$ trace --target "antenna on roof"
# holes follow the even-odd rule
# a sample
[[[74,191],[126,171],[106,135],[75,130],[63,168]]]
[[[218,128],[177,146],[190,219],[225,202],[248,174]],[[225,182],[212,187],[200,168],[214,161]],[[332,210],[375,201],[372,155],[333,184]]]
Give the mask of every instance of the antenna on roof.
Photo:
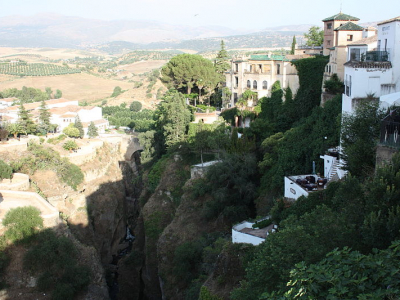
[[[340,13],[342,13],[342,0],[340,3]]]

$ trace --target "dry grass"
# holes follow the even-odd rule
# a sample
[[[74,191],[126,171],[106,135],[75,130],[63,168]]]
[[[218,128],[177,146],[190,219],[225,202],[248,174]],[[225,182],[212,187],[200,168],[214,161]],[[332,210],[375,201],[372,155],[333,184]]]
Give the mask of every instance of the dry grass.
[[[117,68],[125,70],[135,74],[140,74],[151,71],[151,70],[156,69],[161,67],[168,62],[166,61],[168,60],[155,60],[151,61],[141,61],[130,64],[125,65],[121,65]]]
[[[123,89],[131,88],[133,84],[131,83],[98,77],[85,73],[81,73],[79,74],[74,74],[55,76],[31,77],[24,77],[22,78],[16,77],[12,80],[0,82],[0,90],[11,88],[16,88],[20,89],[24,86],[38,88],[42,90],[46,87],[50,87],[54,90],[59,89],[62,91],[64,98],[72,100],[86,101],[91,102],[109,97],[112,93],[115,87],[119,86]]]
[[[20,48],[0,47],[0,60],[5,56],[9,55],[22,54],[31,54],[40,55],[44,58],[57,59],[69,59],[74,58],[77,56],[83,57],[88,56],[105,56],[105,54],[101,52],[93,50],[89,51],[80,50],[76,49],[66,49],[60,48],[62,49],[52,48]],[[22,55],[20,58],[29,62],[34,61],[36,62],[38,58],[25,56]]]

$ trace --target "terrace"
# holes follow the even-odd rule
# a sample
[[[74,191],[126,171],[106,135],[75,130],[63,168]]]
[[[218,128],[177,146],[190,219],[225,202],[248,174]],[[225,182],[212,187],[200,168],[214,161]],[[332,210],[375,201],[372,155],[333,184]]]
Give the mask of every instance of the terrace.
[[[398,112],[397,111],[393,111],[381,121],[380,140],[380,144],[386,146],[397,148],[400,148],[400,141],[399,137],[400,125],[400,116]]]
[[[266,227],[262,228],[253,228],[254,222],[244,221],[232,227],[232,243],[247,243],[255,245],[259,245],[261,243],[265,241],[269,234],[276,232],[277,228],[277,225],[272,224]]]
[[[284,178],[285,188],[285,197],[291,199],[295,200],[302,196],[307,197],[310,192],[322,190],[324,189],[329,179],[312,174],[307,175],[302,175],[288,176]]]

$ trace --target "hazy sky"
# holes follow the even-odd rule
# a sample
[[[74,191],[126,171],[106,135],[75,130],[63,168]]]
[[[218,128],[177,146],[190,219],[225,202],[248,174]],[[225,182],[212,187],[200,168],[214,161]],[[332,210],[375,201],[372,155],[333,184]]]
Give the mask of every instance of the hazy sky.
[[[86,0],[0,0],[0,17],[12,15],[31,15],[46,12],[106,20],[121,19],[144,20],[156,20],[167,23],[197,26],[210,25],[218,25],[232,28],[255,29],[282,25],[309,24],[322,25],[321,19],[334,15],[340,11],[341,3],[343,12],[359,18],[361,23],[386,20],[400,15],[400,0],[335,0],[228,0]]]

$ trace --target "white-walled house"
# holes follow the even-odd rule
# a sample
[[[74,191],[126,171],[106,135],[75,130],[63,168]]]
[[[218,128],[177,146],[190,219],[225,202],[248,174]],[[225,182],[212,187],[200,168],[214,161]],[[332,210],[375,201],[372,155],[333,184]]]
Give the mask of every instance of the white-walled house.
[[[369,42],[364,45],[348,45],[348,60],[345,64],[345,92],[342,98],[342,112],[350,114],[354,112],[358,100],[372,96],[377,98],[394,93],[400,92],[400,17],[395,18],[378,23],[378,35],[375,42],[370,38]]]
[[[54,99],[45,101],[46,106],[51,114],[50,121],[51,124],[57,124],[57,132],[62,132],[65,127],[72,123],[74,123],[78,115],[82,123],[85,134],[87,136],[88,127],[92,121],[97,128],[99,133],[104,133],[109,126],[109,121],[102,118],[102,108],[94,106],[79,106],[77,100],[69,100],[61,98],[63,99]],[[11,106],[0,110],[0,118],[10,123],[14,123],[18,121],[19,104],[16,106]],[[39,117],[41,102],[37,102],[31,103],[24,104],[25,109],[29,111],[32,115],[34,120],[37,121]]]
[[[238,100],[247,89],[258,93],[258,99],[271,94],[271,88],[274,83],[279,80],[282,88],[290,87],[295,94],[299,86],[299,81],[296,68],[291,63],[291,58],[281,55],[274,55],[270,53],[269,54],[257,55],[252,55],[248,57],[243,56],[234,58],[231,62],[231,70],[225,73],[226,79],[226,85],[231,91],[231,98],[230,107],[234,106]],[[257,103],[253,103],[255,106]]]

